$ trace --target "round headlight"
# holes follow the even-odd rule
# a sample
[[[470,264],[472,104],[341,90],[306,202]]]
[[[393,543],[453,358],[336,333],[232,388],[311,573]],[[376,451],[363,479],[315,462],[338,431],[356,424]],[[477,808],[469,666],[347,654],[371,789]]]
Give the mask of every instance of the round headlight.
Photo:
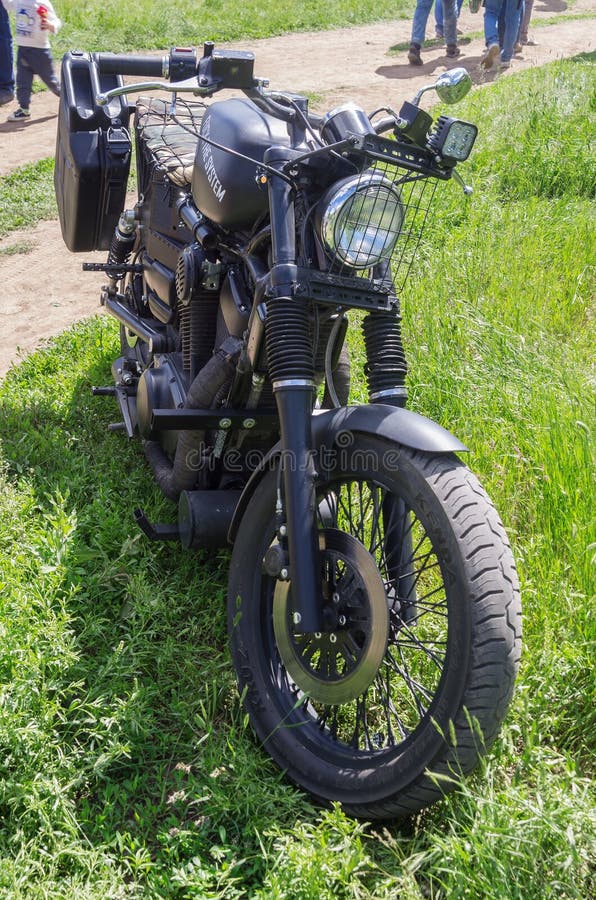
[[[321,237],[326,251],[341,263],[355,269],[366,269],[385,259],[391,254],[402,227],[405,213],[399,192],[391,181],[377,173],[372,173],[350,177],[335,184],[324,196],[319,204],[318,217]]]

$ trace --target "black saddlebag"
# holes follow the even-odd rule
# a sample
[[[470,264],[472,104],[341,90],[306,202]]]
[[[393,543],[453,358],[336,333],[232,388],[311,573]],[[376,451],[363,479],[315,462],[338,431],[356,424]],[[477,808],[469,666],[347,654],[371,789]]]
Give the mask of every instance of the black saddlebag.
[[[72,50],[62,58],[61,91],[55,161],[54,182],[62,234],[67,248],[75,252],[108,249],[117,223],[124,206],[131,159],[131,141],[128,129],[129,109],[126,97],[116,97],[105,107],[97,105],[96,95],[122,85],[121,75],[100,75],[90,54]]]

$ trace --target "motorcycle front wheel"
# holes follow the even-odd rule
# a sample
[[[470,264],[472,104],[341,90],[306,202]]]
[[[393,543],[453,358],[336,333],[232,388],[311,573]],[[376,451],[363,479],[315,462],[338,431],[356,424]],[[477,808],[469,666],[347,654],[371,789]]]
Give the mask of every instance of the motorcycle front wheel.
[[[271,470],[260,483],[242,520],[232,554],[228,598],[228,620],[231,651],[243,700],[253,726],[265,750],[294,782],[322,803],[340,802],[348,814],[371,820],[404,817],[432,804],[457,786],[462,776],[472,771],[495,738],[511,700],[521,650],[521,613],[518,580],[506,533],[492,504],[471,472],[453,455],[427,454],[366,435],[355,434],[349,447],[340,448],[317,484],[323,623],[322,633],[302,634],[291,601],[291,580],[280,581],[264,573],[264,556],[276,540],[274,515],[279,473]]]

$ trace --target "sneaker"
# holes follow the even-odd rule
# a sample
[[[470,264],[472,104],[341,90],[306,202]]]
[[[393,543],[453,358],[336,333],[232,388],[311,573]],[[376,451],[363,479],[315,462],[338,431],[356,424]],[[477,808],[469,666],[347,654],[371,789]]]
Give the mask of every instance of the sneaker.
[[[538,46],[538,42],[532,38],[525,38],[527,39],[522,39],[522,43],[523,45],[532,46]]]
[[[461,51],[459,47],[455,45],[447,45],[446,56],[449,58],[456,58],[461,55]]]
[[[9,115],[8,120],[11,121],[21,121],[30,118],[30,110],[18,107],[14,112]]]
[[[435,31],[435,38],[442,41],[444,39],[444,35],[442,31],[441,30],[437,28]]]
[[[520,43],[519,41],[514,44],[514,48],[513,49],[515,54],[519,54],[523,51],[523,47],[521,41]]]
[[[15,96],[13,91],[7,90],[0,90],[0,106],[5,105],[13,101]]]
[[[408,60],[411,65],[421,66],[423,63],[420,53],[420,45],[412,43],[408,52]]]
[[[499,68],[503,70],[506,69],[510,68],[512,65],[512,61],[510,60],[501,60],[499,64]]]
[[[487,47],[482,56],[480,62],[481,68],[488,70],[493,66],[500,54],[500,49],[498,43],[493,43]]]

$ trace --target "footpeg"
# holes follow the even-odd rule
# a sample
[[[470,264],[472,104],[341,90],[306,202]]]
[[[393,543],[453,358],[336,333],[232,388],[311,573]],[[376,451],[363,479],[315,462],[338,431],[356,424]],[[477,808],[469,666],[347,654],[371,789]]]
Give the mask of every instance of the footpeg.
[[[103,386],[101,387],[92,387],[91,392],[93,396],[116,396],[116,390],[115,386]]]

